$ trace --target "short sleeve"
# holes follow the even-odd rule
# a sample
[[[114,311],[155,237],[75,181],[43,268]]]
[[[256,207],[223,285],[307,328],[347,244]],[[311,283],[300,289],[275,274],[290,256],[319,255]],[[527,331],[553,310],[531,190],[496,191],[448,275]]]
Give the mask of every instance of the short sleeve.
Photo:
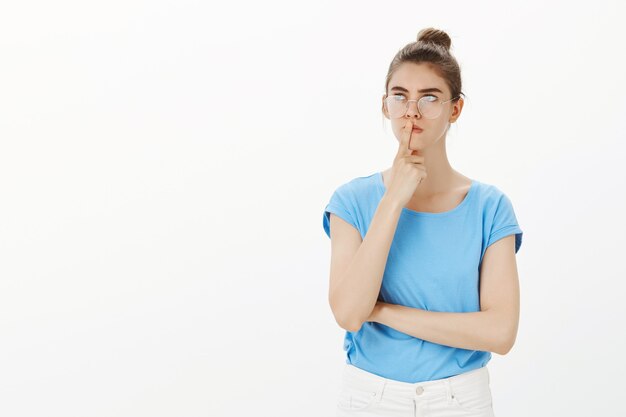
[[[505,194],[501,194],[498,200],[489,236],[486,247],[503,238],[511,234],[515,234],[515,253],[517,253],[521,245],[522,241],[523,232],[519,226],[511,201]]]
[[[330,212],[338,216],[348,223],[352,225],[355,229],[359,230],[357,224],[353,201],[350,197],[346,184],[339,187],[332,195],[329,202],[324,209],[323,218],[323,228],[329,238],[330,238]]]

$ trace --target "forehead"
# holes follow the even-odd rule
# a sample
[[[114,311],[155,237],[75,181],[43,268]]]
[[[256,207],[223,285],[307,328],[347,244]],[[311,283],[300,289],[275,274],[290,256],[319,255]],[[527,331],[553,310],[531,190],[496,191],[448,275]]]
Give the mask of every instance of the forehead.
[[[416,92],[421,89],[432,88],[437,88],[444,92],[448,92],[448,89],[445,80],[438,75],[429,64],[418,64],[405,62],[399,66],[390,79],[388,87],[390,89],[395,86],[399,86],[408,89],[411,93]]]

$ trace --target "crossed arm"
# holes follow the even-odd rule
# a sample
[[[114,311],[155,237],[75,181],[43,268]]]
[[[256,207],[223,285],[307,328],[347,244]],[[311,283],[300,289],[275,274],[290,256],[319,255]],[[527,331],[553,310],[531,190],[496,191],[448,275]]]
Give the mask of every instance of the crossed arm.
[[[495,242],[488,247],[483,257],[480,274],[480,312],[437,312],[381,302],[377,302],[367,321],[377,322],[418,338],[439,344],[466,349],[488,351],[504,355],[509,352],[515,342],[519,320],[519,283],[514,248],[516,235],[509,235]]]

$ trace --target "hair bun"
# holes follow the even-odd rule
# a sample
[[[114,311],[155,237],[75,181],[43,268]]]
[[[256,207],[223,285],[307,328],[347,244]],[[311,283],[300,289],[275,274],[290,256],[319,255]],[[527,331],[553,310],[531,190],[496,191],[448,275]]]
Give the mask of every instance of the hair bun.
[[[417,39],[418,42],[431,43],[442,46],[444,49],[449,50],[451,45],[451,39],[446,32],[430,27],[421,30],[418,34]]]

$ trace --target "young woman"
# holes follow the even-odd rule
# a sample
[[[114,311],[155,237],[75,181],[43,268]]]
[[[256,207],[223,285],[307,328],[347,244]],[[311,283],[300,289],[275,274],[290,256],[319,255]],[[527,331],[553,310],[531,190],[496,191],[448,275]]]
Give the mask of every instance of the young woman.
[[[504,355],[510,350],[516,338],[519,314],[519,286],[515,256],[522,242],[522,233],[509,198],[498,187],[465,176],[451,167],[446,154],[446,135],[451,124],[459,118],[463,105],[459,64],[450,52],[451,40],[445,32],[428,27],[418,33],[418,39],[399,51],[389,66],[382,103],[383,116],[390,120],[399,145],[392,166],[384,171],[356,178],[339,186],[332,195],[323,215],[324,230],[331,239],[329,302],[337,323],[346,330],[343,347],[347,356],[337,406],[337,416],[388,416],[405,417],[428,416],[494,416],[487,364],[493,352]]]

